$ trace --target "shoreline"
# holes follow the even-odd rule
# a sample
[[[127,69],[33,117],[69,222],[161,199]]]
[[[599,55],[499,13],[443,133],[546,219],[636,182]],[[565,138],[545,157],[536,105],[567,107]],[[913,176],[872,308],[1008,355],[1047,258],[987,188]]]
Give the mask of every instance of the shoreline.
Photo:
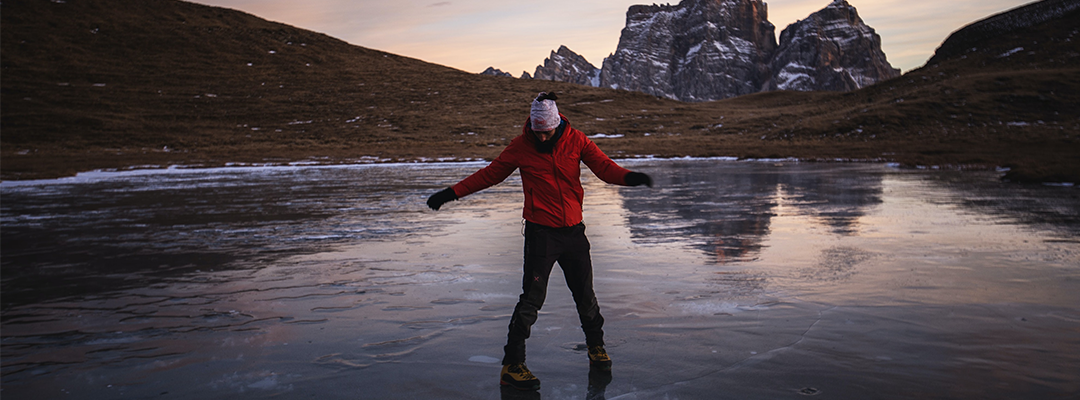
[[[371,161],[356,160],[335,162],[299,161],[251,163],[234,162],[218,166],[209,166],[201,164],[137,165],[120,168],[104,168],[77,172],[73,175],[51,178],[29,179],[24,180],[14,179],[0,180],[0,187],[13,187],[75,182],[119,175],[148,175],[168,173],[195,173],[210,172],[215,170],[233,172],[247,170],[305,168],[352,168],[375,167],[383,168],[406,167],[412,168],[451,165],[487,165],[491,160],[468,158],[452,158],[446,157],[435,159],[421,157],[413,160],[391,159],[382,159]],[[841,158],[801,158],[795,157],[773,158],[746,158],[723,156],[697,156],[663,157],[652,155],[636,155],[627,157],[611,157],[616,163],[658,161],[709,161],[763,163],[834,163],[879,164],[883,166],[898,169],[921,170],[980,171],[997,171],[1003,180],[1011,168],[999,166],[992,167],[971,164],[909,165],[882,158],[876,159]],[[1049,182],[1039,182],[1044,185],[1072,187],[1076,182]]]

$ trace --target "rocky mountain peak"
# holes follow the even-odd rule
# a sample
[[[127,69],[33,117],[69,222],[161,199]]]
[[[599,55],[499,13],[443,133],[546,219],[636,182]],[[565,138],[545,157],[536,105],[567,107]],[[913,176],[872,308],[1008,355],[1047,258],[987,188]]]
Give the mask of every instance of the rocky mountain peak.
[[[758,92],[767,79],[769,57],[776,47],[774,27],[767,19],[767,7],[762,0],[685,0],[677,5],[638,5],[629,8],[617,50],[603,62],[600,86],[645,92],[653,95],[686,101],[708,101]]]
[[[512,77],[511,74],[489,66],[486,70],[480,73],[480,75],[500,76],[505,77]]]
[[[711,101],[770,90],[815,90],[846,91],[865,87],[900,75],[900,71],[890,65],[881,49],[880,36],[860,19],[856,9],[845,0],[834,0],[824,8],[784,29],[777,44],[774,25],[768,21],[768,6],[761,0],[684,0],[676,5],[636,5],[629,7],[617,50],[606,58],[600,70],[563,45],[552,53],[532,76],[524,72],[522,78],[552,80],[635,91],[683,101]]]
[[[823,9],[789,26],[781,33],[779,46],[770,64],[772,75],[768,90],[795,90],[804,91],[817,90],[844,91],[857,89],[899,76],[901,71],[891,67],[881,49],[879,34],[861,20],[856,9],[845,0],[835,0]]]
[[[544,60],[544,64],[537,67],[531,78],[541,80],[551,80],[565,82],[569,82],[596,87],[600,86],[600,69],[591,64],[582,56],[574,52],[564,45],[556,51],[552,51],[549,57]],[[527,76],[527,72],[523,77]]]

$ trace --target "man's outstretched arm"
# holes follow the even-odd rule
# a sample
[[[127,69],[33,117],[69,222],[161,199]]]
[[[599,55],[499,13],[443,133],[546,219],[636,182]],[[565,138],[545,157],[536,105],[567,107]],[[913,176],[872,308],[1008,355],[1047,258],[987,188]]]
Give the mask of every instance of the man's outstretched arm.
[[[492,162],[492,163],[478,171],[456,184],[430,196],[427,202],[428,206],[434,210],[438,210],[443,205],[448,202],[457,200],[470,194],[482,190],[499,183],[506,179],[517,167],[516,165],[505,161],[503,156],[501,155]]]
[[[597,145],[589,139],[582,151],[582,160],[598,178],[606,182],[613,184],[631,186],[638,186],[643,184],[652,187],[652,180],[647,174],[631,171],[618,165],[599,149]]]

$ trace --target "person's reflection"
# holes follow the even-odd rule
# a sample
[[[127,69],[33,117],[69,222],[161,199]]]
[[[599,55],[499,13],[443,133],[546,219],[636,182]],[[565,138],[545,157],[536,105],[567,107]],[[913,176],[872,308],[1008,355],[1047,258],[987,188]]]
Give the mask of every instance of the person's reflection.
[[[506,385],[500,385],[501,395],[501,400],[537,400],[541,399],[540,391],[532,390],[525,391],[516,389]]]
[[[589,380],[586,396],[586,400],[604,400],[607,386],[611,382],[612,378],[611,371],[603,371],[593,368],[591,368],[588,376]]]
[[[602,371],[591,367],[588,376],[588,385],[585,400],[605,400],[606,396],[606,389],[608,385],[612,380],[612,375],[610,371]],[[515,389],[509,386],[504,386],[500,385],[501,400],[537,400],[541,399],[540,391],[524,391]]]

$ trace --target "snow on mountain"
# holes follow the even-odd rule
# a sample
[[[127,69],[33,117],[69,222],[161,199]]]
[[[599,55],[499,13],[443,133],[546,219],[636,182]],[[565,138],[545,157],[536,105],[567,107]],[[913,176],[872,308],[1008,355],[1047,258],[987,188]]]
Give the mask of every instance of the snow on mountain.
[[[881,49],[880,38],[873,29],[865,24],[858,15],[856,9],[844,0],[836,0],[823,9],[787,27],[781,34],[779,47],[773,56],[770,66],[773,76],[768,86],[768,90],[786,90],[809,91],[817,90],[838,91],[853,90],[899,76],[901,72],[890,65]]]

